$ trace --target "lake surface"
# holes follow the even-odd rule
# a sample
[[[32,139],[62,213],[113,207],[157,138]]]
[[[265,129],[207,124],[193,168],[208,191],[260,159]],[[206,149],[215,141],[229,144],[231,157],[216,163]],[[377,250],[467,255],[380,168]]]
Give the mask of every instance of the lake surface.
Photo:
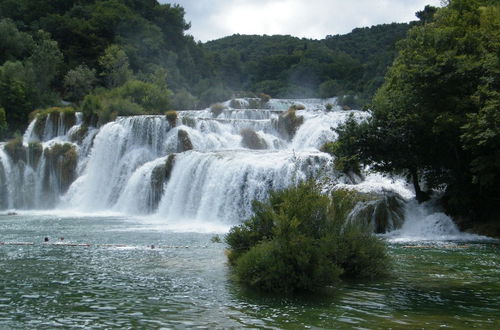
[[[225,244],[211,242],[212,233],[194,233],[178,232],[156,221],[116,216],[77,216],[23,213],[17,216],[0,216],[0,242],[7,243],[0,246],[0,328],[170,328],[226,328],[230,327],[287,328],[437,328],[441,327],[464,328],[500,328],[500,242],[492,240],[464,241],[388,241],[389,249],[394,261],[394,277],[376,282],[348,283],[319,295],[291,298],[260,295],[241,288],[232,281],[224,252]],[[28,242],[34,245],[12,245],[11,242]],[[86,244],[90,246],[71,246],[62,244]],[[51,238],[47,244],[43,242],[45,236]]]

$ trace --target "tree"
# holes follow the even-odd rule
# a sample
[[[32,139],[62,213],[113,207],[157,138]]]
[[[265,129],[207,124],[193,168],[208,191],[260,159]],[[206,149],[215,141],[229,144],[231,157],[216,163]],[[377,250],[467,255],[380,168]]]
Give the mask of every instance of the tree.
[[[4,109],[0,107],[0,138],[4,138],[4,136],[7,131],[8,125],[7,126],[6,114]]]
[[[115,45],[111,45],[105,50],[103,55],[99,59],[99,64],[101,68],[101,77],[103,77],[105,86],[109,88],[114,88],[122,85],[130,79],[132,75],[132,73],[129,68],[129,63],[128,58],[126,54],[119,46]]]
[[[34,42],[32,37],[28,33],[20,32],[17,28],[14,22],[9,19],[2,19],[0,22],[0,65],[7,61],[13,61],[22,59],[28,56],[31,52],[34,46]]]
[[[32,101],[29,95],[30,95],[28,84],[26,82],[26,70],[24,66],[21,62],[7,62],[2,66],[0,68],[0,105],[5,111],[7,123],[8,123],[11,130],[22,130],[27,125],[29,113],[32,111]]]
[[[377,92],[373,100],[373,117],[361,131],[363,137],[351,146],[350,152],[358,152],[364,163],[374,162],[373,167],[388,172],[405,173],[412,177],[418,198],[423,201],[426,197],[420,193],[419,182],[423,182],[430,188],[444,185],[446,189],[444,201],[449,213],[480,220],[499,202],[493,202],[491,196],[496,191],[485,187],[498,187],[497,157],[499,117],[494,113],[498,111],[498,91],[500,87],[499,55],[498,48],[500,37],[500,6],[489,1],[471,0],[451,0],[447,7],[437,10],[432,23],[417,26],[411,29],[407,38],[400,42],[398,56],[386,76],[384,84]],[[343,141],[353,130],[341,128],[339,141]]]
[[[32,73],[30,84],[33,86],[33,104],[36,106],[45,106],[55,102],[56,97],[52,91],[51,85],[55,77],[58,75],[60,67],[63,62],[63,55],[58,46],[57,42],[51,39],[50,34],[41,30],[35,33],[34,38],[36,44],[31,55],[26,62],[26,66]]]
[[[66,93],[67,99],[71,101],[78,102],[82,100],[84,96],[88,94],[92,89],[97,80],[96,77],[96,71],[93,69],[89,69],[86,65],[81,65],[69,71],[68,71],[64,78],[64,86]]]

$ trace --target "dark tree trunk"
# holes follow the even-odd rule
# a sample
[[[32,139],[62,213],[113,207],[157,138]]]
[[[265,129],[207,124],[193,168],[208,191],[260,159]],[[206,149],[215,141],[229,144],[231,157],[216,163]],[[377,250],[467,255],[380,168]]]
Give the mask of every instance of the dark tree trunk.
[[[418,203],[421,203],[426,201],[430,199],[429,195],[428,193],[421,190],[419,183],[418,177],[418,173],[416,169],[410,169],[410,173],[412,178],[412,182],[414,187],[415,192]]]

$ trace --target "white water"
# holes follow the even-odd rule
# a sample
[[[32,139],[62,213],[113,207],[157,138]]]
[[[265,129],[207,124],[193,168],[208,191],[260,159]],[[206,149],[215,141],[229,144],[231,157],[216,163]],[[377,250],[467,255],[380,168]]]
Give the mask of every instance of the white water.
[[[31,142],[41,142],[44,150],[57,144],[70,143],[75,146],[78,156],[75,179],[67,191],[62,188],[57,170],[46,164],[45,152],[36,166],[28,154],[25,161],[15,163],[0,145],[0,209],[50,209],[71,214],[108,213],[146,217],[156,224],[170,228],[190,229],[227,228],[250,216],[252,200],[265,200],[270,189],[280,189],[305,179],[325,175],[336,179],[330,184],[366,192],[381,193],[392,190],[408,200],[413,197],[413,193],[404,180],[389,178],[376,173],[368,174],[364,180],[356,183],[337,173],[332,173],[332,157],[318,150],[323,144],[336,138],[333,129],[352,115],[358,120],[366,119],[370,113],[358,111],[342,111],[336,105],[332,111],[326,111],[326,104],[335,104],[335,99],[322,100],[305,99],[301,100],[270,100],[264,109],[226,109],[216,117],[209,110],[179,112],[176,126],[172,127],[164,116],[140,116],[120,118],[98,129],[90,129],[78,142],[71,137],[80,130],[81,118],[77,115],[75,127],[65,127],[63,119],[45,121],[42,137],[36,134],[35,121],[30,124],[23,138],[25,148]],[[430,212],[428,208],[409,204],[406,213],[406,221],[401,229],[392,233],[391,239],[406,239],[428,237],[442,239],[461,236],[451,220],[441,213]],[[295,113],[305,120],[290,141],[278,133],[277,124],[279,116],[293,104],[302,105],[306,108]],[[243,147],[241,130],[252,130],[268,147],[264,150],[254,150]],[[162,173],[170,154],[176,155],[168,180],[160,175],[161,182],[155,186],[154,170]],[[184,144],[178,139],[181,134],[187,134],[194,150],[184,151]],[[240,104],[248,104],[248,100],[240,99]]]

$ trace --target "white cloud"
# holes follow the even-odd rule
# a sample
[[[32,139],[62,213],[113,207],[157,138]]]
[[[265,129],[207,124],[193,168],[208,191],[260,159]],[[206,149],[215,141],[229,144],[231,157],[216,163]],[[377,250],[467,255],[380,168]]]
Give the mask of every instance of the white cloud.
[[[178,3],[186,9],[186,20],[191,22],[191,29],[187,32],[193,35],[197,40],[206,41],[237,33],[242,34],[288,34],[301,37],[321,39],[327,35],[344,34],[349,32],[354,28],[394,22],[408,22],[415,19],[415,12],[422,9],[428,4],[435,6],[440,6],[440,0],[171,0],[163,0],[162,3]]]

